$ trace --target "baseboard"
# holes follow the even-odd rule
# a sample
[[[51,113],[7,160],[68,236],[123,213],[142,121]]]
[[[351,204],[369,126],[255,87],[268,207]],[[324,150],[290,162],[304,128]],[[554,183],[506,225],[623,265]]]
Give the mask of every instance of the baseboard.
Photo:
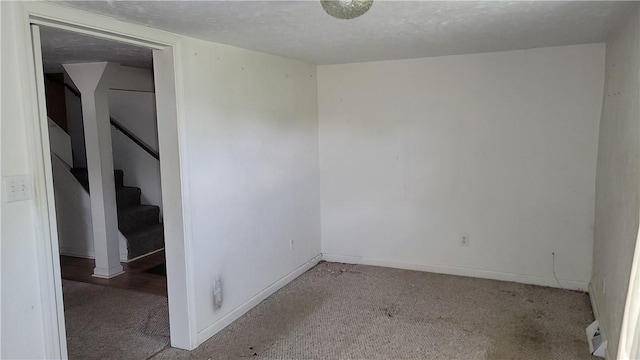
[[[58,250],[60,255],[74,257],[90,259],[95,259],[95,255],[94,250],[69,248],[62,247]],[[120,262],[125,263],[131,261],[127,259],[128,255],[129,254],[120,252],[119,257],[120,255]],[[145,256],[150,254],[146,254]]]
[[[201,344],[223,329],[262,301],[299,276],[320,262],[322,255],[317,255],[296,269],[275,282],[244,303],[233,310],[215,322],[197,333],[197,347]]]
[[[599,320],[599,312],[596,300],[595,300],[593,287],[592,287],[591,283],[589,283],[588,288],[588,290],[592,311],[596,320]]]
[[[94,259],[95,255],[93,250],[83,249],[70,248],[64,247],[60,247],[59,252],[60,255],[81,258]]]
[[[163,248],[158,249],[142,255],[136,257],[132,259],[127,259],[129,260],[123,261],[121,259],[121,262],[127,263],[135,261],[151,255],[159,252],[165,250],[164,246]]]
[[[588,283],[577,281],[560,279],[560,284],[553,278],[547,278],[535,276],[492,271],[479,269],[447,266],[404,263],[396,262],[382,259],[356,256],[340,255],[322,254],[322,259],[329,262],[335,262],[364,265],[368,265],[410,270],[421,271],[451,275],[464,276],[514,282],[535,285],[584,291],[588,291]]]

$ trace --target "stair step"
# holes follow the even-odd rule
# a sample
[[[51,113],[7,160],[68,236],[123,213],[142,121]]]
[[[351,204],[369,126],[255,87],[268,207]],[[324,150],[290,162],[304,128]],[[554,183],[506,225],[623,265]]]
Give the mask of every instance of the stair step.
[[[141,188],[135,187],[123,186],[116,189],[116,199],[118,210],[131,206],[140,205]]]
[[[164,232],[162,224],[156,224],[144,228],[134,233],[127,235],[128,258],[132,259],[137,257],[160,249],[164,247]]]
[[[160,211],[158,206],[152,205],[141,205],[141,189],[137,187],[124,186],[124,172],[121,170],[114,170],[114,178],[116,189],[116,195],[118,222],[118,229],[127,237],[128,258],[132,259],[160,249],[164,247],[164,231],[163,226],[160,222]],[[88,172],[86,168],[73,168],[69,170],[85,189],[89,192]]]
[[[116,187],[120,187],[124,186],[124,172],[121,170],[114,170],[114,175],[115,185]]]
[[[160,211],[158,206],[150,205],[135,205],[137,206],[132,206],[118,210],[118,229],[126,236],[129,234],[134,233],[142,229],[151,225],[159,224]]]

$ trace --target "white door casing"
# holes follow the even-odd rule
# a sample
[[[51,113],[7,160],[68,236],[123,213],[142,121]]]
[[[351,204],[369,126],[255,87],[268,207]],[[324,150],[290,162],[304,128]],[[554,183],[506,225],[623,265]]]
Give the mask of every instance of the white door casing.
[[[180,59],[176,50],[180,45],[180,37],[169,33],[45,2],[23,2],[25,31],[31,41],[26,56],[29,68],[33,69],[29,75],[27,86],[30,92],[26,95],[34,120],[27,125],[27,134],[30,139],[30,153],[32,157],[35,201],[38,212],[38,233],[39,275],[47,358],[63,358],[67,357],[56,219],[45,101],[43,77],[38,26],[48,26],[144,47],[154,50],[154,65],[157,100],[159,142],[162,190],[163,200],[172,211],[164,214],[170,325],[172,346],[189,350],[196,348],[196,335],[190,245],[190,234],[186,226],[189,222],[187,181],[181,165],[185,160],[184,142],[181,138],[182,114],[179,110],[182,106],[180,69]]]

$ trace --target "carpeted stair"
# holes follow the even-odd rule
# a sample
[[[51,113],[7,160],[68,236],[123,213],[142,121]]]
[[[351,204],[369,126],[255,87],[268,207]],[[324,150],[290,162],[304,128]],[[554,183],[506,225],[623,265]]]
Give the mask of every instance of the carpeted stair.
[[[141,204],[141,189],[137,187],[124,186],[124,171],[115,169],[114,174],[116,190],[116,195],[118,222],[118,228],[127,239],[128,259],[132,259],[140,256],[160,249],[164,247],[164,237],[163,226],[160,220],[160,216],[159,207],[154,205],[145,205]],[[85,189],[89,191],[88,173],[86,168],[72,168],[71,172]]]

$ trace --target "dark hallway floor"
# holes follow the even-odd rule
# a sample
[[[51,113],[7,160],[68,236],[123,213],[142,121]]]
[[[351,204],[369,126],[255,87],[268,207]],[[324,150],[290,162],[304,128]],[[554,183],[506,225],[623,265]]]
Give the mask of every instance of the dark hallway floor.
[[[90,259],[65,256],[60,257],[61,271],[63,280],[69,280],[100,285],[109,286],[145,292],[158,295],[167,296],[166,276],[148,271],[153,268],[165,263],[165,254],[163,250],[137,260],[126,263],[122,263],[125,273],[110,279],[104,279],[93,277],[94,260]]]

